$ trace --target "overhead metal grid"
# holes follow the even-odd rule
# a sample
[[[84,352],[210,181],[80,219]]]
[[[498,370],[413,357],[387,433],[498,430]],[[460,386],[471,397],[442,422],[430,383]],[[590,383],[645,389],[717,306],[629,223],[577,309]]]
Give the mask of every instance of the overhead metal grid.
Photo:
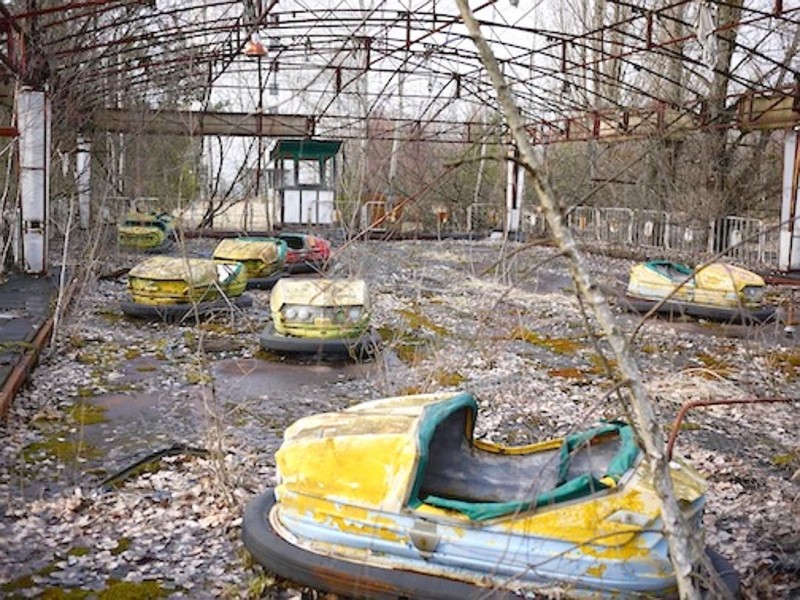
[[[7,76],[47,83],[62,116],[79,126],[96,109],[145,103],[152,108],[205,108],[227,94],[245,104],[234,109],[256,111],[258,73],[265,68],[280,92],[280,105],[304,105],[308,114],[316,116],[317,134],[341,138],[362,136],[366,117],[395,108],[402,90],[404,114],[392,114],[392,126],[416,131],[421,139],[464,140],[464,123],[484,119],[496,110],[494,94],[453,4],[427,0],[352,2],[161,0],[79,0],[12,4],[0,10],[0,30],[5,41],[0,66]],[[505,0],[488,0],[473,7],[530,124],[532,137],[540,143],[610,136],[644,136],[679,130],[729,126],[737,114],[703,112],[711,104],[731,105],[739,94],[789,93],[800,75],[786,56],[800,23],[800,6],[778,1],[749,2],[738,10],[737,19],[701,33],[695,25],[700,4],[736,9],[740,2],[607,2],[601,25],[593,27],[587,13],[569,16],[567,3],[548,20],[523,3],[515,7]],[[738,32],[735,54],[746,67],[725,74],[733,83],[731,99],[709,98],[709,81],[719,74],[707,60],[704,42],[735,28]],[[267,53],[256,61],[242,52],[254,35],[264,41]],[[679,58],[683,74],[678,81],[664,65]]]

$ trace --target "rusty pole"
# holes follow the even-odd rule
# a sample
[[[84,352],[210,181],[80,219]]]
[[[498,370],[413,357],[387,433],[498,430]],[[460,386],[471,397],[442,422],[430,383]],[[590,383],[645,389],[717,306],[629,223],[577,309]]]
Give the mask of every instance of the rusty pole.
[[[691,401],[683,405],[676,416],[669,437],[667,445],[667,456],[668,460],[672,460],[672,455],[673,447],[680,429],[681,422],[688,411],[692,408],[731,404],[749,404],[772,403],[785,402],[783,403],[798,402],[798,399],[788,398],[752,398],[748,399],[703,400]]]

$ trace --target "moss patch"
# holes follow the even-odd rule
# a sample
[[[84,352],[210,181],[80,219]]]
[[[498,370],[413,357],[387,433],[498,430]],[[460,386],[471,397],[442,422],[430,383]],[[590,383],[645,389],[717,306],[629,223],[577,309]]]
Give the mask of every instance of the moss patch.
[[[95,447],[81,440],[74,440],[67,436],[54,434],[44,440],[27,445],[22,450],[22,455],[25,462],[35,462],[37,458],[43,454],[50,456],[66,464],[73,464],[82,460],[97,458],[101,455]]]
[[[466,379],[461,373],[439,369],[434,373],[434,377],[438,384],[442,386],[456,387],[463,383]]]
[[[68,342],[71,347],[77,349],[82,348],[86,346],[86,340],[78,334],[73,334],[68,337]]]
[[[423,389],[417,386],[407,386],[398,390],[397,395],[401,396],[410,395],[414,395],[424,393]]]
[[[599,354],[593,354],[589,359],[592,366],[589,368],[589,372],[594,375],[608,375],[608,371],[610,368],[611,377],[615,380],[620,380],[620,373],[615,359],[605,358],[605,361]]]
[[[402,309],[397,312],[404,317],[410,328],[416,330],[425,329],[435,334],[444,336],[448,334],[447,329],[435,323],[428,317],[422,313],[418,306],[414,306],[409,309]]]
[[[68,410],[68,414],[72,420],[81,425],[92,425],[109,421],[106,416],[107,408],[102,406],[98,406],[87,402],[82,401],[75,404]]]
[[[33,574],[27,574],[5,583],[0,586],[0,590],[5,594],[9,594],[34,587]]]
[[[93,365],[100,364],[102,361],[101,357],[96,353],[85,351],[81,351],[76,357],[76,361],[81,364],[88,365]]]
[[[584,347],[583,343],[572,339],[564,338],[552,338],[541,335],[533,331],[523,327],[514,327],[508,339],[524,341],[533,345],[544,348],[556,354],[570,355],[576,353]]]
[[[772,457],[771,461],[775,466],[782,467],[787,467],[791,469],[800,468],[800,453],[796,452],[789,452],[787,453],[779,454]]]
[[[780,372],[786,377],[787,381],[794,381],[800,379],[800,350],[789,350],[780,352],[776,351],[770,354],[767,359],[771,367],[775,370]]]
[[[108,580],[106,588],[100,591],[97,595],[99,600],[130,600],[153,599],[164,598],[171,594],[175,590],[168,590],[163,587],[160,582],[152,580],[148,580],[140,582],[134,582],[114,580]]]
[[[123,313],[110,309],[100,309],[95,312],[99,315],[110,324],[116,324],[121,322],[125,320],[125,316]]]
[[[185,345],[188,350],[192,352],[196,352],[198,348],[198,336],[194,332],[190,331],[185,331],[183,334],[183,340]]]
[[[203,321],[196,327],[200,330],[225,336],[230,336],[239,333],[238,329],[227,324],[219,322],[209,321]]]
[[[685,421],[682,421],[679,428],[682,431],[693,431],[702,430],[703,428],[702,426],[696,423],[689,422]]]
[[[44,600],[84,600],[94,596],[91,591],[78,588],[63,589],[51,587],[43,590],[41,597]]]
[[[0,585],[0,591],[4,597],[21,598],[26,596],[15,593],[35,587],[37,587],[33,580],[34,575],[46,576],[56,570],[55,565],[49,565],[33,573],[26,574]],[[49,590],[45,590],[38,598],[73,598],[69,596],[47,596]]]
[[[213,381],[213,377],[208,373],[196,368],[190,367],[186,369],[186,380],[189,385],[196,385],[209,384]]]
[[[424,337],[395,329],[389,326],[384,326],[377,329],[381,338],[395,353],[400,360],[407,364],[415,365],[418,364],[430,356],[434,348],[433,341]]]
[[[253,353],[253,356],[258,359],[263,360],[270,362],[283,362],[284,358],[282,355],[262,349],[260,349]]]
[[[141,357],[142,353],[141,349],[137,348],[127,348],[124,353],[125,360],[131,360]]]
[[[130,539],[126,537],[123,537],[119,539],[116,547],[110,550],[111,554],[116,556],[121,554],[126,551],[131,547],[132,543]]]
[[[710,372],[706,376],[709,378],[713,378],[716,376],[724,378],[729,377],[733,372],[732,365],[724,358],[711,355],[700,351],[695,357],[698,362]]]

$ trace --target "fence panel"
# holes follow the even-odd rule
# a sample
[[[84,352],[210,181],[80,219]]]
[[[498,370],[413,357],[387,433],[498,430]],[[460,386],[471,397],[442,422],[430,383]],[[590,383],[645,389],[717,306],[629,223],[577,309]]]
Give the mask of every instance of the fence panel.
[[[703,222],[697,220],[683,213],[673,213],[669,217],[665,239],[667,248],[688,255],[698,255],[705,252],[708,238],[708,229]]]
[[[597,238],[597,232],[598,210],[593,207],[585,206],[574,206],[567,215],[567,224],[572,230],[575,237],[587,241],[595,241]]]
[[[537,237],[549,237],[550,233],[549,228],[543,214],[539,212],[529,211],[523,211],[523,217],[521,223],[521,229],[525,234]]]
[[[724,252],[726,256],[747,265],[759,265],[765,263],[765,248],[766,244],[763,223],[760,219],[732,216],[728,216],[711,222],[709,226],[709,237],[708,250],[715,253]]]
[[[669,216],[667,212],[663,211],[649,210],[637,210],[635,214],[635,221],[633,231],[634,242],[640,247],[663,248],[667,247],[667,236],[669,220]]]
[[[601,241],[612,244],[632,244],[633,240],[633,228],[635,219],[634,210],[623,208],[601,208],[597,211],[599,214],[597,229],[597,238]]]
[[[467,207],[465,228],[466,232],[479,231],[503,230],[503,225],[502,214],[495,205],[486,203],[473,203]]]

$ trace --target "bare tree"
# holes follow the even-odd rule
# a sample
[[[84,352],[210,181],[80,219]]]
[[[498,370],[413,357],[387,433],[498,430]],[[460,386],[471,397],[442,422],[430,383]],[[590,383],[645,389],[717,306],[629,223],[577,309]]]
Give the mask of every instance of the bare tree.
[[[719,30],[716,34],[717,53],[707,99],[710,121],[718,126],[711,129],[709,150],[711,167],[709,175],[708,188],[721,205],[722,212],[726,212],[731,199],[726,192],[726,179],[731,165],[733,150],[727,143],[729,129],[725,125],[729,120],[731,107],[726,105],[730,80],[730,75],[738,29],[735,25],[741,19],[743,0],[732,0],[727,3],[720,3],[717,8],[717,16],[716,25]]]

